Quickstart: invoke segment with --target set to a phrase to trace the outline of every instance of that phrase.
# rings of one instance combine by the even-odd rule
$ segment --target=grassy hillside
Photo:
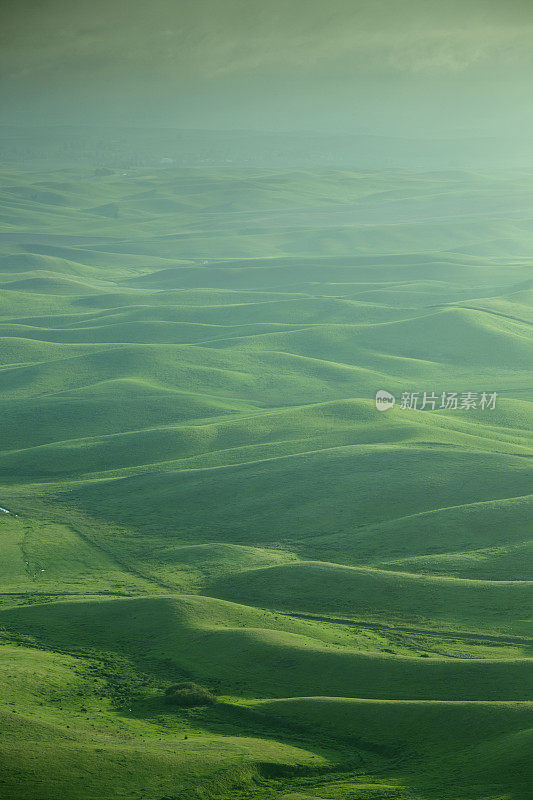
[[[528,174],[451,173],[226,168],[4,170],[0,238],[0,631],[1,715],[0,797],[12,800],[102,800],[527,800],[530,787],[533,641],[531,413],[533,201]],[[216,694],[216,704],[188,708],[169,704],[165,689],[182,681],[198,683]],[[381,413],[373,400],[381,388],[397,396],[394,408]],[[402,393],[419,397],[415,408],[402,408]],[[446,408],[441,398],[457,392],[458,408]],[[482,408],[482,395],[495,392],[495,407]],[[461,402],[467,392],[476,394],[474,409]],[[422,408],[424,392],[436,401]]]

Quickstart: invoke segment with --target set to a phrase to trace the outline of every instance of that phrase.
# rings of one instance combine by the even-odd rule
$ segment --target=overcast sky
[[[51,0],[2,0],[0,26],[0,87],[5,122],[124,124],[234,129],[295,130],[299,129],[407,135],[533,135],[533,0],[323,0]]]

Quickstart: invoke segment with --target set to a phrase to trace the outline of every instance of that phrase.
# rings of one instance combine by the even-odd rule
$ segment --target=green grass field
[[[0,192],[0,670],[0,798],[8,800],[528,800],[533,782],[532,473],[533,251],[531,174],[471,172],[276,170],[228,167],[158,169],[25,171],[5,167]],[[164,702],[168,685],[191,680],[217,693],[215,705],[186,708]],[[437,408],[401,408],[401,393],[436,393]],[[440,396],[477,392],[477,408],[441,409]],[[397,396],[395,408],[380,413],[373,399],[380,388]],[[480,408],[481,393],[497,393],[496,408]]]

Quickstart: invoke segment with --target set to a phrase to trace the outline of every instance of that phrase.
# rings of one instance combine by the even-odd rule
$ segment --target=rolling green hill
[[[99,170],[82,167],[40,172],[6,168],[0,192],[0,544],[0,797],[4,800],[482,800],[529,800],[533,720],[532,465],[531,421],[533,202],[528,174],[239,168],[223,167]],[[186,708],[165,702],[165,689],[186,680],[214,691],[216,704]],[[395,394],[395,407],[381,413],[374,402],[379,389]],[[445,408],[450,393],[457,393],[457,408]],[[497,393],[493,408],[482,397]],[[462,400],[473,392],[475,408]],[[417,408],[404,407],[413,393]]]

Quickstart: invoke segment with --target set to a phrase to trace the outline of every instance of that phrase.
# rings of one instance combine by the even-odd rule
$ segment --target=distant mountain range
[[[48,126],[32,127],[2,126],[0,130],[0,161],[6,164],[59,167],[86,166],[106,166],[114,168],[130,168],[134,166],[219,166],[223,165],[273,167],[349,167],[375,169],[391,168],[412,169],[502,169],[533,168],[533,142],[521,137],[512,140],[496,138],[413,139],[369,135],[323,134],[308,132],[275,133],[271,132],[195,130],[160,128]]]

